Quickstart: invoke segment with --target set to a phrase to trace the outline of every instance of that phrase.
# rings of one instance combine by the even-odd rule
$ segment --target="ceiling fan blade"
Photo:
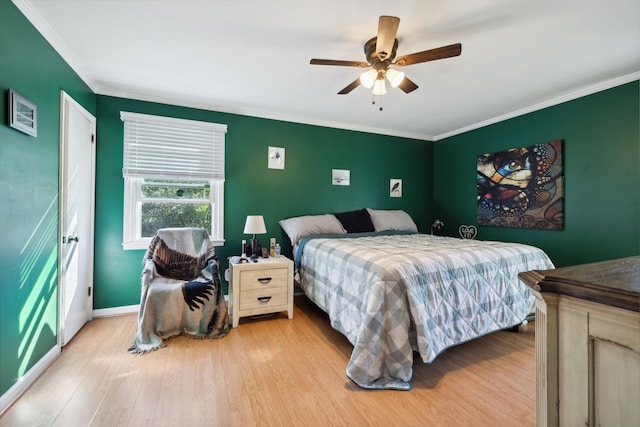
[[[417,85],[412,81],[409,78],[405,77],[398,86],[398,87],[406,93],[409,93],[413,91],[418,88],[418,85]]]
[[[358,78],[339,92],[337,93],[340,94],[347,94],[360,85],[360,79]]]
[[[394,64],[400,66],[404,66],[452,57],[457,56],[461,54],[461,43],[450,45],[424,51],[402,56],[396,59]]]
[[[342,66],[365,67],[369,67],[369,64],[365,62],[357,61],[330,60],[328,59],[311,59],[310,64],[315,65],[323,65]]]
[[[382,60],[389,58],[393,51],[400,19],[396,17],[382,15],[379,19],[379,23],[376,44],[376,55]]]

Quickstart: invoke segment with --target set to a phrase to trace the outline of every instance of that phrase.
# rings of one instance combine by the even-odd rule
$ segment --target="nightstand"
[[[289,320],[293,318],[293,262],[285,256],[278,257],[259,258],[257,262],[237,263],[229,263],[231,280],[229,289],[231,306],[232,326],[237,327],[241,317],[287,311]]]

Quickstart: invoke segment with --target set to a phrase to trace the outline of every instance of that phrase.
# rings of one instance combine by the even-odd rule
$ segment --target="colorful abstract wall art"
[[[480,155],[477,160],[477,220],[479,225],[484,226],[562,230],[564,226],[564,181],[563,158],[563,140],[555,140],[550,142],[506,150],[499,152]]]

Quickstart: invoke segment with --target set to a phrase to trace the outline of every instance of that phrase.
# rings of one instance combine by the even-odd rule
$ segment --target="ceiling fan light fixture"
[[[388,69],[386,72],[386,77],[390,83],[391,87],[396,88],[402,81],[405,77],[405,73],[394,69]]]
[[[379,18],[377,35],[365,42],[364,47],[366,62],[328,59],[318,59],[314,58],[310,60],[310,65],[324,65],[354,67],[360,68],[362,74],[355,80],[338,92],[339,96],[349,93],[361,85],[371,90],[373,95],[381,95],[387,92],[384,80],[388,80],[392,88],[399,88],[407,94],[417,90],[418,86],[402,72],[396,69],[389,69],[390,65],[400,67],[460,56],[462,49],[461,42],[396,57],[398,46],[397,32],[400,18],[391,16],[383,15]]]
[[[387,93],[386,86],[383,78],[375,80],[373,87],[372,94],[375,95],[383,95]]]
[[[373,87],[378,75],[377,71],[373,69],[371,69],[361,74],[360,79],[361,84],[365,87],[367,88],[371,88]]]

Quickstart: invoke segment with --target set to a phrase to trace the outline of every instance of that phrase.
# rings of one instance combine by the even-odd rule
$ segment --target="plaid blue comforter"
[[[301,240],[298,256],[300,285],[308,297],[329,315],[332,326],[346,336],[354,347],[346,372],[347,376],[361,387],[371,389],[411,389],[413,350],[418,352],[425,363],[431,362],[446,348],[498,330],[520,324],[534,308],[534,298],[517,277],[517,273],[534,269],[549,269],[555,266],[541,249],[522,244],[458,239],[421,234],[399,234],[310,238]]]

